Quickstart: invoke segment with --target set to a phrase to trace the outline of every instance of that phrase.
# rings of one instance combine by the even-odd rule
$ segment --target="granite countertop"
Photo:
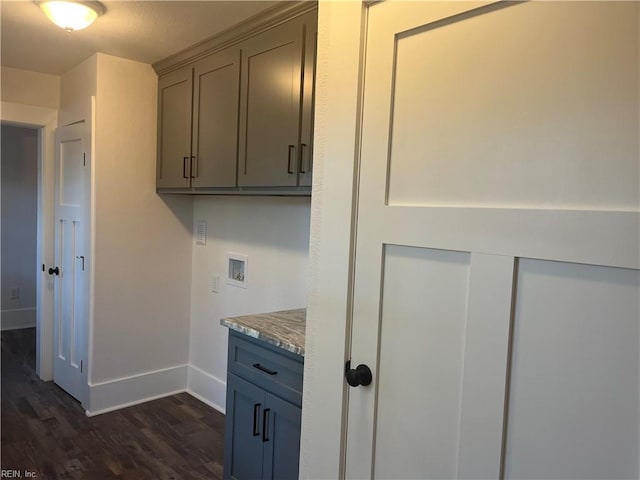
[[[306,316],[306,309],[289,310],[225,318],[220,320],[220,324],[233,330],[276,346],[288,351],[304,356]]]

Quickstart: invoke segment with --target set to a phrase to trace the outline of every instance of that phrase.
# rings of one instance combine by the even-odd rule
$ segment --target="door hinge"
[[[86,166],[86,154],[87,153],[83,152],[83,166]]]
[[[80,370],[82,374],[83,372],[83,360],[81,360],[80,365]]]

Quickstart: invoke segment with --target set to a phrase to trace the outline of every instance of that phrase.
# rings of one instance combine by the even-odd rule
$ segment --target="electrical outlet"
[[[10,292],[10,299],[13,300],[18,300],[20,297],[20,292],[19,287],[11,287]]]
[[[211,292],[214,293],[219,293],[219,285],[220,279],[219,275],[213,275],[211,279]]]

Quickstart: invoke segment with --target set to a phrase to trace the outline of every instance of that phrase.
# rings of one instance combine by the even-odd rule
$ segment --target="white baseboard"
[[[179,366],[95,384],[89,384],[89,400],[86,415],[91,417],[123,408],[179,393],[186,392],[206,404],[224,414],[226,399],[226,382],[192,365]]]
[[[93,416],[164,397],[186,391],[188,370],[188,364],[178,366],[137,375],[89,385],[89,400],[88,407],[86,412],[87,416]]]
[[[3,331],[36,327],[36,307],[31,308],[22,308],[18,309],[2,310],[1,313],[0,329]]]
[[[226,402],[226,382],[190,364],[188,368],[187,392],[199,400],[224,414]]]

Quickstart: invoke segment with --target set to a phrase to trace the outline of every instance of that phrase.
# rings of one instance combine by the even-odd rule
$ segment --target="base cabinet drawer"
[[[256,339],[230,331],[228,349],[228,371],[256,385],[273,394],[301,407],[302,396],[303,364],[302,357]]]
[[[301,422],[301,393],[302,377],[302,357],[285,352],[279,353],[278,349],[251,339],[243,340],[243,336],[232,333],[229,342],[229,370],[227,376],[227,389],[225,431],[224,479],[247,480],[264,479],[282,480],[298,478]],[[285,371],[289,373],[277,381],[277,376]],[[254,364],[264,367],[266,371],[256,368]],[[296,377],[291,371],[298,372]]]

